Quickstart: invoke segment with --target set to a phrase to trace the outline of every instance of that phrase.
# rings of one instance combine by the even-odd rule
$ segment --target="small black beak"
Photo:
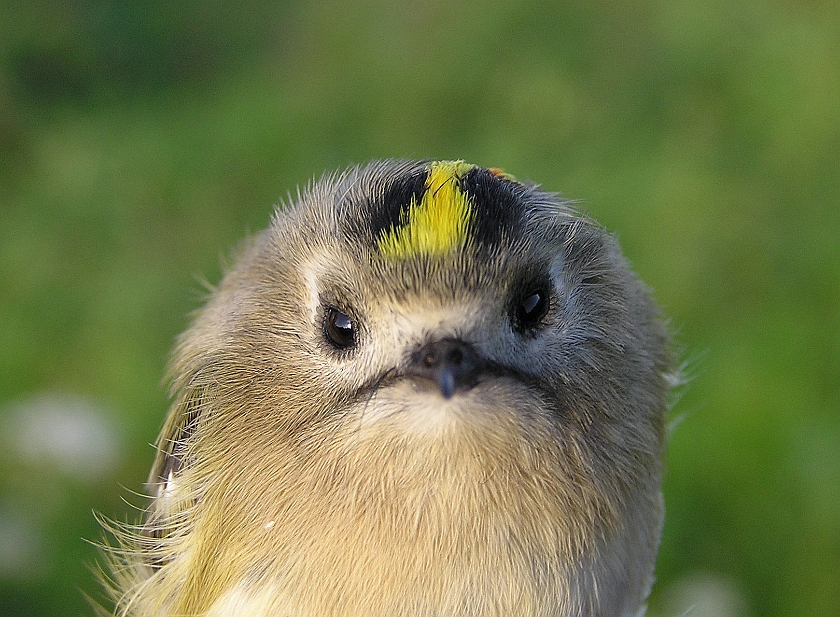
[[[426,379],[435,383],[443,396],[447,399],[451,398],[458,389],[468,389],[474,386],[480,373],[484,368],[484,364],[474,349],[468,344],[456,339],[445,339],[428,343],[412,354],[406,373],[412,376]]]

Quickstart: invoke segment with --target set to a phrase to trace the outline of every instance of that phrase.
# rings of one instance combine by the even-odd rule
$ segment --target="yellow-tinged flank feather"
[[[426,183],[426,189],[419,204],[413,199],[401,225],[393,228],[379,240],[378,249],[385,258],[404,259],[420,254],[442,255],[467,244],[469,226],[472,214],[468,196],[459,188],[458,179],[474,166],[461,161],[433,162]]]

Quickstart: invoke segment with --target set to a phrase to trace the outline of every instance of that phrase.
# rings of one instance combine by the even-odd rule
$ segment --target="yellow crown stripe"
[[[384,257],[405,259],[420,254],[443,255],[466,245],[472,213],[468,197],[460,188],[458,180],[474,166],[460,161],[442,161],[432,163],[426,183],[426,189],[419,204],[413,199],[399,227],[394,227],[378,241],[378,249]]]

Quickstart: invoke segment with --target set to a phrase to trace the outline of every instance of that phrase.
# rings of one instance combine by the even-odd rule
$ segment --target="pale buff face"
[[[335,269],[335,257],[321,253],[303,267],[307,323],[301,328],[312,333],[311,346],[317,350],[323,345],[324,302],[339,303],[351,314],[357,338],[351,350],[335,353],[329,350],[321,355],[322,366],[319,370],[329,373],[335,386],[357,394],[347,397],[357,402],[347,413],[347,419],[356,429],[355,439],[363,439],[372,431],[391,430],[406,437],[456,430],[459,423],[491,424],[497,420],[494,409],[506,416],[516,408],[508,398],[551,398],[551,393],[543,393],[512,375],[517,362],[526,364],[545,352],[547,337],[517,334],[510,316],[514,292],[493,286],[472,294],[454,294],[442,297],[419,289],[398,296],[393,289],[371,294],[356,293],[353,304],[339,299],[341,294],[332,289],[328,273]],[[462,341],[472,347],[478,356],[495,366],[513,369],[506,374],[491,370],[479,375],[469,388],[458,388],[452,397],[445,397],[433,382],[403,374],[403,369],[415,352],[427,343],[446,339]],[[551,284],[556,298],[560,298],[563,281],[558,278]],[[362,279],[361,273],[351,273],[348,278]],[[548,264],[547,272],[560,270]]]

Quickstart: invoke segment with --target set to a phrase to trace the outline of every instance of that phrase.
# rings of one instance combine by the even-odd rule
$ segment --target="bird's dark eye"
[[[540,289],[524,294],[514,307],[513,316],[514,327],[521,332],[534,329],[538,327],[548,311],[548,294],[542,289]]]
[[[339,309],[332,307],[328,307],[325,312],[324,331],[326,336],[332,345],[340,349],[345,349],[352,346],[355,342],[355,329],[352,321],[348,315]]]

